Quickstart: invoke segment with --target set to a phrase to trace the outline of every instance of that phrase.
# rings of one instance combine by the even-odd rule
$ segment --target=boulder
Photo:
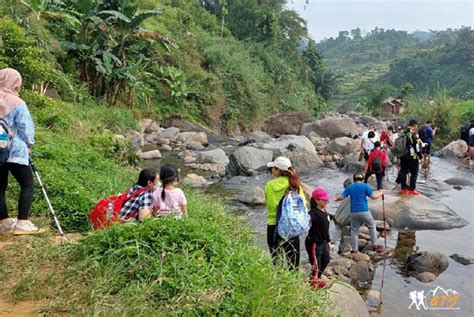
[[[464,157],[464,156],[468,149],[468,147],[467,143],[463,140],[455,140],[457,141],[453,141],[439,151],[439,156],[444,157],[455,158]]]
[[[367,254],[361,253],[360,252],[358,253],[351,254],[351,258],[356,262],[359,262],[364,261],[368,262],[370,261],[370,257]]]
[[[299,112],[288,112],[270,116],[264,123],[263,127],[263,131],[275,137],[278,137],[286,134],[295,135],[299,134],[302,124],[311,121],[311,116],[305,113]]]
[[[266,170],[267,163],[272,161],[273,157],[273,151],[269,150],[258,149],[253,147],[247,146],[243,146],[235,151],[230,157],[229,171],[231,175],[254,175],[261,171]]]
[[[427,197],[422,195],[414,196],[401,196],[397,191],[386,191],[385,198],[385,213],[387,222],[394,228],[405,230],[447,230],[455,228],[461,228],[469,223],[448,207],[441,203],[434,201]],[[336,212],[335,217],[336,222],[341,226],[350,224],[350,207],[349,200],[345,199],[339,206]],[[383,216],[382,199],[374,200],[369,200],[369,208],[376,220],[382,220]]]
[[[346,117],[341,118],[327,118],[311,123],[304,123],[301,128],[300,134],[307,136],[312,132],[314,132],[322,137],[328,137],[333,139],[346,136],[351,137],[358,135],[359,131],[357,126],[353,119]]]
[[[428,283],[433,281],[436,279],[436,275],[430,272],[424,272],[416,274],[415,278],[421,282],[426,283]]]
[[[186,148],[192,150],[204,150],[205,148],[202,144],[196,141],[192,140],[186,143]]]
[[[351,317],[355,316],[360,317],[369,317],[369,313],[366,305],[361,297],[357,291],[353,288],[348,285],[340,283],[333,283],[328,290],[329,300],[334,303],[335,309],[335,314],[340,312],[340,316],[345,317]]]
[[[355,262],[353,260],[346,258],[342,257],[337,259],[329,261],[328,267],[332,267],[333,269],[336,267],[340,267],[348,271]]]
[[[445,255],[439,252],[433,251],[423,251],[411,255],[407,258],[406,263],[406,269],[410,272],[418,273],[429,272],[433,273],[437,276],[446,270],[449,265],[448,261]]]
[[[261,187],[257,186],[254,187],[249,189],[245,189],[237,196],[237,200],[238,200],[248,205],[264,205],[265,203],[265,195],[264,191]]]
[[[242,145],[253,143],[265,143],[274,140],[270,135],[262,131],[255,131],[251,133],[245,138],[245,139]]]
[[[124,136],[126,140],[131,142],[133,148],[136,149],[140,148],[140,147],[144,146],[145,143],[143,134],[140,133],[136,131],[128,131]]]
[[[225,166],[229,163],[229,160],[227,156],[223,150],[218,148],[213,150],[200,152],[197,159],[199,163],[204,163],[217,164]]]
[[[262,149],[273,150],[274,157],[281,156],[285,156],[289,158],[298,173],[309,173],[322,166],[323,162],[318,155],[312,142],[306,136],[288,135],[284,135],[279,138],[271,142],[262,145]]]
[[[371,283],[374,276],[374,268],[369,262],[365,261],[361,261],[353,264],[349,270],[349,278],[351,279],[351,283],[355,286],[359,288],[367,288]]]
[[[160,137],[160,138],[165,139],[167,139],[171,141],[175,141],[176,138],[180,131],[178,128],[174,127],[169,127],[161,132]]]
[[[161,159],[161,154],[159,150],[153,150],[145,152],[138,151],[137,154],[140,158],[145,160],[154,159]]]
[[[357,124],[361,124],[367,127],[376,127],[378,131],[386,129],[387,127],[386,123],[375,118],[370,116],[358,116],[360,117],[356,117],[354,120]]]
[[[189,186],[193,188],[201,188],[209,186],[207,180],[203,177],[199,175],[193,173],[189,173],[191,174],[186,175],[182,182],[184,185]]]
[[[365,162],[363,159],[359,161],[359,153],[353,153],[345,156],[342,161],[342,166],[344,167],[344,171],[350,173],[352,173],[364,171],[364,166]]]
[[[177,135],[175,140],[178,141],[183,142],[184,144],[188,143],[192,141],[199,143],[202,145],[206,145],[210,142],[208,142],[207,134],[204,132],[182,132]]]
[[[348,154],[356,152],[360,149],[360,141],[352,138],[346,137],[340,137],[342,138],[337,138],[333,140],[328,144],[326,148],[329,152],[333,154],[337,153],[342,154]]]
[[[457,262],[461,264],[466,265],[474,264],[474,258],[465,255],[457,254],[458,253],[450,255],[450,259],[451,258]]]

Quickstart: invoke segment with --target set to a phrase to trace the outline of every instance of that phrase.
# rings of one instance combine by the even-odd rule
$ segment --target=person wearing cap
[[[313,278],[317,276],[318,280],[321,277],[330,260],[331,240],[330,241],[329,230],[330,222],[333,217],[326,212],[326,206],[331,197],[324,188],[318,186],[312,193],[310,203],[311,208],[310,212],[311,220],[311,226],[305,241],[305,247],[312,267],[311,282],[316,282],[319,287],[325,286],[325,283]],[[316,262],[318,266],[314,266]]]
[[[371,238],[372,249],[375,251],[382,249],[382,245],[376,244],[377,241],[375,223],[372,215],[368,207],[367,196],[374,200],[375,200],[385,194],[383,189],[373,192],[371,187],[367,184],[363,183],[364,179],[364,175],[361,173],[355,173],[353,177],[354,183],[347,186],[344,190],[342,194],[338,195],[336,201],[341,201],[350,195],[351,216],[351,239],[352,253],[358,253],[358,241],[360,226],[365,223],[369,230]]]
[[[302,184],[295,170],[292,166],[291,161],[287,158],[282,156],[277,158],[272,162],[268,163],[267,166],[275,178],[267,182],[264,189],[267,211],[267,242],[273,262],[276,263],[279,252],[282,249],[287,258],[291,270],[299,265],[300,255],[300,243],[299,236],[287,240],[283,240],[276,231],[277,217],[277,212],[278,206],[283,197],[287,194],[290,189],[296,191],[303,199],[306,202]]]
[[[409,152],[404,156],[400,158],[400,169],[399,174],[397,178],[400,182],[401,186],[400,194],[405,195],[420,195],[416,190],[416,183],[418,175],[419,167],[419,163],[422,158],[421,147],[422,149],[422,143],[417,133],[418,126],[416,120],[412,119],[409,122],[408,127],[406,131],[406,146]],[[410,173],[410,182],[407,186],[407,174]]]

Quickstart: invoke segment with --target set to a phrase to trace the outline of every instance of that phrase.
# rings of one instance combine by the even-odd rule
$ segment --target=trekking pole
[[[384,244],[385,250],[387,247],[387,238],[386,221],[385,205],[384,200],[384,193],[382,196],[382,204],[383,218],[384,226],[383,230],[384,240]],[[382,189],[383,191],[383,188]]]
[[[38,181],[50,211],[52,215],[55,222],[57,228],[59,232],[60,236],[64,238],[64,233],[57,218],[54,210],[51,203],[44,186],[42,182],[39,174],[33,161],[30,156],[29,162],[30,160],[30,165]]]

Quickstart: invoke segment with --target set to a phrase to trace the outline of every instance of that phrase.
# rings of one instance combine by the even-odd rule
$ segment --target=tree
[[[356,28],[356,29],[351,30],[351,35],[354,40],[358,40],[362,39],[361,32],[360,28]]]

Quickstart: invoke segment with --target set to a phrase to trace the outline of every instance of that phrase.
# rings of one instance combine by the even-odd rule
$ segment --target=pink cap
[[[328,201],[330,200],[330,196],[327,191],[323,188],[321,187],[319,187],[315,189],[314,190],[312,193],[312,198],[315,200],[321,200]]]

